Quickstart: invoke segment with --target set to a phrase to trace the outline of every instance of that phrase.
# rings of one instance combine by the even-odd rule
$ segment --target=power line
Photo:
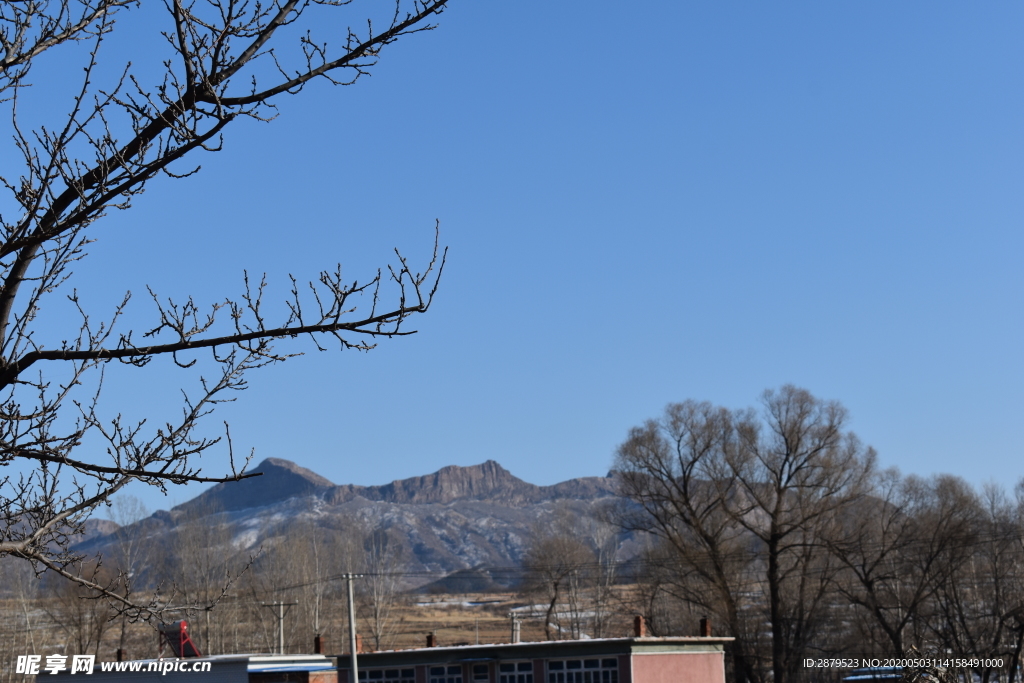
[[[283,608],[293,606],[299,604],[296,602],[290,602],[276,601],[278,602],[262,603],[260,604],[265,607],[278,607],[277,624],[278,637],[279,643],[278,654],[284,654],[284,618],[288,611]]]

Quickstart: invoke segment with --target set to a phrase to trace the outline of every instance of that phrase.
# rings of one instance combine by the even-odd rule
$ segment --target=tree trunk
[[[770,618],[772,626],[772,655],[773,683],[786,683],[785,648],[785,636],[783,628],[780,589],[780,577],[778,539],[773,536],[768,543],[768,558],[767,579],[769,592],[770,610]]]

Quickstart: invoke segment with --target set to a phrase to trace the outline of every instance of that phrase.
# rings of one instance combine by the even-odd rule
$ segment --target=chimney
[[[120,648],[119,647],[116,651],[116,661],[119,662],[124,661],[124,650]]]
[[[437,646],[436,639],[436,633],[431,633],[426,636],[426,648],[432,648]]]
[[[647,636],[646,625],[644,617],[641,615],[636,615],[634,619],[634,637],[643,638]]]
[[[313,650],[314,654],[323,654],[325,649],[325,639],[321,635],[317,634],[314,638]]]
[[[361,634],[356,634],[356,649],[357,653],[364,653],[363,643],[363,639]]]
[[[711,629],[711,623],[708,617],[703,617],[700,621],[699,635],[702,637],[711,637],[712,634]]]

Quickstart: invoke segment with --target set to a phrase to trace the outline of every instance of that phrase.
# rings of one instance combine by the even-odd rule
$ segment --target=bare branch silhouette
[[[194,157],[220,149],[228,126],[239,119],[273,120],[277,96],[299,93],[314,78],[342,85],[353,84],[376,64],[383,48],[404,36],[431,29],[448,0],[390,0],[382,16],[351,18],[348,0],[273,0],[264,4],[229,0],[169,0],[145,7],[136,0],[13,0],[0,6],[0,105],[7,117],[6,139],[12,140],[0,173],[0,303],[0,465],[14,465],[0,481],[0,554],[23,558],[113,602],[118,609],[140,617],[156,613],[163,605],[135,603],[128,589],[75,572],[81,560],[71,546],[90,512],[133,481],[159,488],[191,482],[222,482],[245,478],[249,457],[236,463],[228,429],[215,437],[199,427],[215,408],[246,387],[249,372],[300,354],[300,348],[277,349],[276,342],[301,337],[313,340],[313,347],[370,350],[378,339],[410,335],[409,319],[430,309],[447,255],[435,239],[432,255],[420,272],[401,254],[366,280],[351,280],[338,265],[304,286],[294,276],[281,313],[275,317],[265,299],[267,280],[244,275],[240,295],[223,297],[204,307],[191,298],[175,299],[149,292],[155,320],[143,330],[125,329],[130,292],[111,311],[89,312],[69,283],[91,240],[89,233],[110,209],[126,210],[156,177],[183,178],[200,170]],[[142,367],[161,356],[200,375],[197,388],[183,392],[180,416],[172,420],[128,420],[119,407],[126,397],[104,396],[104,374],[119,366]],[[162,12],[165,28],[161,35],[171,55],[156,75],[132,63],[112,70],[100,57],[127,12]],[[80,61],[61,70],[81,77],[61,80],[71,106],[56,126],[29,120],[33,66],[42,55]],[[70,327],[55,342],[39,324],[39,312],[64,296],[74,312]],[[216,445],[230,457],[229,473],[205,474],[196,459]],[[317,38],[313,29],[333,31],[338,43]]]

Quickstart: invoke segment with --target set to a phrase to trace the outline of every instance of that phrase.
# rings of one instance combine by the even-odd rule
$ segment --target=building
[[[357,654],[358,683],[725,683],[724,653],[732,638],[712,637],[645,637],[642,617],[637,617],[635,637],[590,639],[437,647],[432,636],[427,636],[427,647]],[[302,655],[225,655],[97,663],[88,683],[169,683],[186,678],[211,683],[353,683],[351,656]],[[53,673],[74,674],[75,668],[71,667]],[[708,622],[702,621],[701,632],[710,633]]]
[[[617,638],[435,647],[356,654],[359,683],[725,683],[724,648],[733,638],[703,637],[631,637]],[[350,655],[338,656],[338,683],[352,683]]]

